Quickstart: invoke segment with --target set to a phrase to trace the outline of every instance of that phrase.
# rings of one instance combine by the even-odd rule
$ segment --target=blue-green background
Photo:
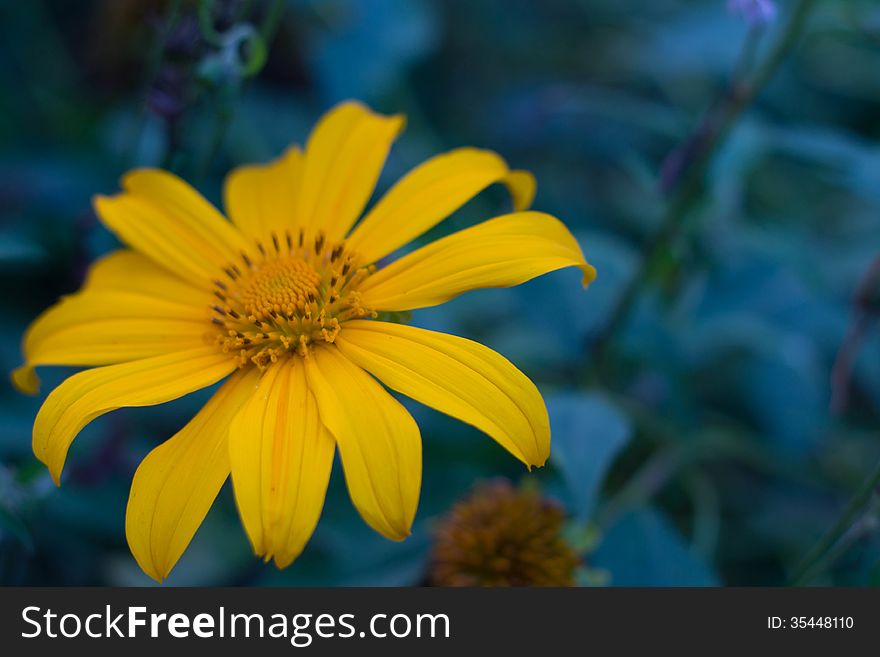
[[[320,526],[302,557],[284,573],[252,557],[227,487],[168,582],[173,584],[324,585],[415,585],[424,581],[435,520],[482,477],[531,478],[570,510],[572,537],[586,555],[582,583],[621,585],[774,585],[786,582],[797,562],[832,524],[880,456],[880,333],[873,323],[859,343],[845,410],[830,413],[830,370],[849,326],[854,291],[880,249],[880,11],[872,0],[817,1],[803,37],[715,156],[680,241],[663,251],[662,262],[597,364],[591,344],[628,278],[632,276],[668,200],[656,184],[663,161],[692,133],[731,79],[747,36],[747,25],[719,0],[302,0],[287,2],[265,66],[252,78],[241,70],[254,51],[209,43],[194,18],[194,2],[182,2],[173,45],[162,51],[171,2],[2,0],[0,12],[0,370],[19,365],[21,332],[44,307],[77,288],[90,261],[116,245],[92,214],[90,196],[115,191],[119,174],[136,165],[170,166],[216,202],[224,173],[237,164],[268,159],[304,137],[317,117],[338,100],[358,97],[380,111],[407,113],[408,127],[389,157],[380,190],[430,155],[465,144],[492,149],[538,177],[536,208],[553,213],[570,226],[600,275],[585,293],[574,271],[559,272],[514,289],[473,292],[439,308],[415,312],[414,323],[475,338],[503,353],[535,380],[548,402],[554,434],[553,463],[532,474],[478,431],[412,404],[424,438],[424,482],[414,533],[405,543],[388,542],[367,528],[352,509],[337,466]],[[40,400],[18,395],[5,377],[0,385],[0,584],[147,584],[124,542],[124,512],[131,476],[143,455],[182,426],[207,398],[203,392],[157,408],[117,411],[94,422],[76,440],[59,490],[30,452],[30,429]],[[820,584],[880,584],[880,517],[873,499],[813,581]],[[423,240],[510,210],[501,190],[489,190]],[[262,23],[268,2],[216,2],[218,31]],[[758,38],[758,60],[795,3],[781,0],[779,20]],[[43,394],[71,370],[44,370]]]

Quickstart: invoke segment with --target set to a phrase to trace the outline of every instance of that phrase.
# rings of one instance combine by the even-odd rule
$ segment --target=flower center
[[[563,536],[565,515],[561,507],[542,497],[536,490],[516,490],[506,479],[480,484],[469,497],[459,502],[437,525],[429,580],[436,586],[573,586],[575,581],[575,571],[581,564],[581,559]]]
[[[333,343],[346,320],[377,315],[361,304],[357,286],[375,270],[372,266],[358,266],[356,255],[346,251],[344,243],[332,245],[327,243],[322,232],[310,240],[302,229],[295,238],[287,232],[282,239],[273,234],[270,248],[257,242],[255,255],[241,252],[242,265],[233,262],[223,269],[223,276],[215,281],[214,296],[220,301],[211,306],[215,314],[211,321],[218,329],[216,340],[224,352],[234,355],[240,367],[253,364],[262,369],[289,352],[306,357],[313,344],[322,342]]]
[[[306,312],[308,304],[319,296],[320,275],[304,260],[287,258],[268,261],[262,269],[256,271],[241,294],[241,301],[249,316],[254,316],[256,320],[265,320],[275,314],[287,316]]]

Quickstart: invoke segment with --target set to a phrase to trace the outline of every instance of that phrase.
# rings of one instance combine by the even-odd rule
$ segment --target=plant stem
[[[208,175],[211,166],[219,155],[222,148],[224,139],[230,125],[234,118],[236,96],[240,93],[240,89],[230,90],[221,90],[223,97],[219,99],[218,104],[219,108],[216,117],[214,130],[206,151],[206,156],[203,160],[196,175],[196,180],[204,179]],[[268,50],[281,24],[286,7],[286,0],[275,0],[270,6],[263,20],[260,30],[260,37]]]
[[[660,227],[647,244],[636,272],[624,289],[613,308],[605,325],[596,337],[593,347],[594,362],[601,366],[611,339],[626,320],[643,287],[652,277],[669,245],[677,238],[689,213],[700,197],[706,172],[716,153],[742,114],[752,103],[776,72],[798,40],[805,26],[810,12],[815,4],[815,0],[799,0],[780,36],[750,80],[733,80],[715,111],[710,111],[692,139],[689,156],[693,158],[682,167],[675,183],[675,191],[660,221]]]
[[[880,461],[864,481],[836,522],[820,539],[801,561],[788,581],[791,586],[795,586],[808,584],[819,571],[816,567],[822,558],[842,537],[848,531],[880,485]]]
[[[182,0],[173,0],[168,8],[161,27],[152,44],[146,63],[143,87],[145,95],[155,82],[159,71],[164,59],[166,43],[168,37],[177,25],[181,15]],[[127,165],[134,167],[137,163],[137,155],[144,133],[149,113],[146,102],[142,102],[137,118],[133,123],[132,138],[128,140],[130,145],[126,158]],[[163,158],[163,165],[170,160],[170,155],[166,152]]]
[[[843,342],[839,349],[832,368],[831,379],[831,387],[832,391],[830,407],[833,413],[842,413],[848,405],[850,381],[857,354],[873,322],[880,313],[880,309],[876,300],[880,300],[880,255],[878,255],[857,287],[854,297],[850,324]]]
[[[260,31],[263,38],[267,46],[271,43],[281,23],[285,8],[285,0],[275,0],[269,9],[263,21]]]
[[[607,528],[622,515],[649,500],[666,486],[682,468],[689,464],[695,457],[694,451],[687,446],[674,446],[657,453],[641,467],[617,493],[596,513],[596,524],[602,528]]]

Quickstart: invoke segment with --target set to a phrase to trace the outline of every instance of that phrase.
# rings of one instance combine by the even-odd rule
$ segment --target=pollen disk
[[[346,320],[376,315],[374,311],[363,306],[356,287],[375,270],[373,266],[358,266],[356,255],[347,251],[343,243],[332,245],[327,243],[322,232],[311,239],[302,231],[295,235],[273,236],[269,247],[258,242],[253,253],[241,253],[241,262],[229,263],[215,282],[212,322],[216,329],[215,340],[222,350],[235,358],[241,368],[252,364],[262,369],[288,354],[306,356],[316,343],[333,343]]]
[[[241,300],[245,310],[257,320],[265,320],[275,314],[290,316],[299,313],[305,313],[310,302],[319,297],[321,277],[308,263],[299,259],[280,259],[267,262],[264,267],[256,271],[241,294]]]

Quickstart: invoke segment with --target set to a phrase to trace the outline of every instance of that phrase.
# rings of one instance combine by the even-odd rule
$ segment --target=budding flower
[[[433,586],[473,586],[496,587],[521,586],[574,586],[575,574],[582,561],[564,536],[565,512],[559,505],[542,497],[537,490],[518,490],[505,480],[496,480],[478,485],[471,495],[457,504],[441,521],[436,532],[430,577]]]

